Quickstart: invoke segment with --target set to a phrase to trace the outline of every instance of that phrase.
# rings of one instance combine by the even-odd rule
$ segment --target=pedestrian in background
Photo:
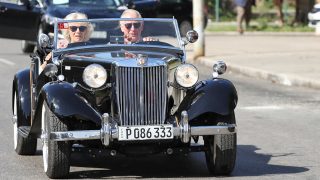
[[[276,12],[278,19],[276,22],[276,24],[278,24],[281,28],[284,24],[284,18],[282,9],[283,1],[284,0],[273,0],[274,4],[276,8]]]
[[[237,12],[237,32],[238,30],[239,34],[243,34],[244,30],[243,25],[243,21],[245,21],[246,29],[249,27],[250,19],[251,21],[252,9],[251,11],[252,5],[255,5],[255,0],[234,0],[235,4],[236,4]]]

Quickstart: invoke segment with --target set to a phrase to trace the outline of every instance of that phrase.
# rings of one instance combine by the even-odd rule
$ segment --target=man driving
[[[127,20],[125,21],[121,21],[120,24],[121,31],[124,33],[124,43],[126,44],[130,44],[139,42],[144,41],[157,41],[157,39],[150,37],[146,37],[142,38],[141,35],[142,29],[143,31],[143,25],[144,27],[143,21],[131,20]],[[121,18],[142,18],[141,14],[137,11],[132,9],[127,9],[122,13]]]

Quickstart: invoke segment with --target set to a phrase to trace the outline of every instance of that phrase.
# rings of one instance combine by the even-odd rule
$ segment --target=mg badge
[[[138,55],[137,60],[137,64],[141,66],[143,66],[147,65],[148,61],[148,56],[147,55],[139,54]]]

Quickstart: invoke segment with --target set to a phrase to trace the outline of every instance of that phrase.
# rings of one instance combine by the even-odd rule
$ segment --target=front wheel
[[[17,154],[22,155],[34,155],[36,151],[37,145],[37,139],[29,136],[26,138],[19,134],[18,129],[19,115],[18,117],[19,100],[17,97],[17,92],[14,93],[13,104],[13,122],[14,140],[14,148]]]
[[[50,141],[49,136],[50,132],[67,131],[68,129],[67,125],[56,117],[51,111],[48,107],[44,101],[42,108],[41,121],[41,127],[42,133],[41,138],[43,142],[43,148],[42,146],[43,154],[43,160],[44,170],[49,178],[62,178],[68,176],[70,168],[70,161],[71,147],[70,142],[66,141]]]
[[[214,175],[230,175],[233,170],[235,165],[236,159],[237,136],[236,132],[235,134],[227,135],[203,136],[206,149],[205,153],[207,166],[210,173]]]

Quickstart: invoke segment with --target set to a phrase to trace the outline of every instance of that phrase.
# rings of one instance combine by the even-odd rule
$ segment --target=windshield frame
[[[185,47],[183,44],[183,40],[182,40],[178,26],[177,20],[173,18],[101,18],[97,19],[89,19],[69,20],[57,19],[55,23],[54,24],[54,30],[53,53],[53,57],[56,57],[62,54],[70,52],[77,52],[82,49],[86,51],[92,51],[89,49],[96,49],[105,48],[109,49],[108,46],[111,49],[118,48],[128,49],[126,50],[130,51],[130,49],[142,48],[141,49],[141,50],[148,49],[146,48],[157,49],[163,49],[167,51],[183,52],[182,53],[182,61],[186,62],[186,54]],[[158,45],[150,45],[146,46],[145,44],[133,44],[135,45],[129,44],[131,45],[125,44],[103,44],[84,46],[57,49],[57,42],[59,37],[58,28],[58,24],[60,23],[79,22],[93,22],[116,21],[121,21],[119,20],[124,21],[122,20],[135,21],[143,21],[164,22],[168,22],[173,23],[173,24],[175,31],[176,38],[178,45],[177,47],[164,46]]]
[[[55,23],[54,24],[54,39],[53,46],[56,51],[63,51],[63,49],[56,49],[57,45],[57,40],[59,35],[58,30],[58,24],[60,23],[79,22],[95,22],[114,21],[145,21],[164,22],[172,22],[174,26],[176,38],[178,42],[179,47],[173,48],[175,49],[177,48],[184,49],[184,47],[182,41],[182,40],[178,26],[177,20],[173,18],[172,19],[170,18],[100,18],[96,19],[87,19],[69,20],[57,19]],[[161,47],[165,47],[163,46],[158,46]],[[138,46],[138,44],[135,45]]]
[[[103,5],[107,7],[110,8],[117,8],[121,6],[124,6],[124,3],[120,0],[109,0],[112,1],[112,5],[108,5],[108,7],[107,4],[105,4]],[[68,0],[68,3],[63,3],[59,4],[52,2],[56,0],[46,0],[47,3],[52,6],[63,6],[68,5],[70,4],[70,0]],[[94,7],[101,7],[101,4],[97,6],[93,6],[93,4],[88,4],[86,5],[90,5]],[[84,5],[86,4],[75,3],[76,6],[78,4],[83,6]]]

